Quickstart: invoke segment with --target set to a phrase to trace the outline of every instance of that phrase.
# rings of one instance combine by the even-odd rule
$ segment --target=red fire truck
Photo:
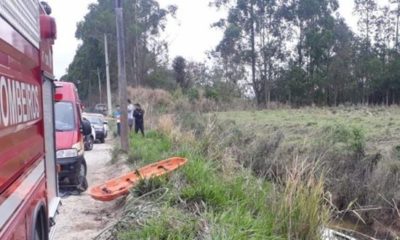
[[[54,109],[54,91],[52,59],[52,46],[56,36],[55,20],[49,16],[51,10],[46,3],[41,3],[37,0],[0,0],[0,239],[33,239],[38,240],[49,239],[59,203],[55,154]]]

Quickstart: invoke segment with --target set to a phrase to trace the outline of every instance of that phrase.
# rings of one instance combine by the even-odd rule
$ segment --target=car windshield
[[[96,125],[103,125],[103,122],[101,118],[92,116],[85,116],[89,121],[91,124]]]
[[[56,102],[55,105],[55,123],[56,131],[70,131],[75,129],[75,123],[74,118],[75,120],[74,111],[74,107],[72,103],[68,102]]]

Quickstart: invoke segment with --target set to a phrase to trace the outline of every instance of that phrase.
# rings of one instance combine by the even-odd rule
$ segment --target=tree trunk
[[[387,90],[386,93],[386,106],[389,106],[389,90]]]
[[[392,92],[392,105],[395,105],[396,103],[395,94],[396,93]]]
[[[395,42],[396,46],[395,47],[398,52],[399,49],[399,21],[400,15],[399,17],[400,11],[400,3],[398,3],[398,6],[396,18],[396,31]]]
[[[254,9],[254,5],[253,1],[250,1],[250,7],[251,21],[250,19],[251,25],[251,34],[250,38],[251,44],[251,58],[252,78],[253,86],[257,88],[256,79],[256,61],[255,42],[255,34]],[[258,100],[258,104],[260,104],[261,99],[259,97],[262,97],[260,96],[258,96]],[[258,89],[255,89],[255,93],[256,92],[259,91]],[[258,92],[258,95],[259,95],[261,94]]]
[[[370,27],[370,19],[369,12],[367,9],[367,11],[366,15],[367,13],[366,26],[366,32],[367,36],[366,34],[367,42],[367,51],[369,54],[370,48],[370,33],[369,35]]]
[[[300,21],[299,26],[300,30],[299,28],[300,34],[299,34],[300,36],[299,43],[297,47],[298,55],[298,67],[301,68],[303,64],[303,55],[302,51],[303,45],[303,31],[304,33],[303,27],[304,29],[303,24],[303,23],[304,22]]]
[[[134,63],[133,61],[134,77],[134,82],[137,88],[140,84],[138,76],[138,52],[139,40],[137,32],[137,28],[135,25],[134,38],[133,55]],[[137,24],[137,0],[135,0],[134,3],[134,24]]]
[[[337,105],[338,91],[338,89],[336,88],[334,88],[334,104],[335,108]]]

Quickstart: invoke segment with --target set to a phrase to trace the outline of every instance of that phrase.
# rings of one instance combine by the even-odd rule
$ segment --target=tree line
[[[267,105],[272,101],[284,102],[294,105],[308,105],[313,104],[334,106],[345,103],[356,104],[397,104],[400,100],[400,75],[399,30],[400,0],[391,0],[387,6],[378,6],[376,0],[355,0],[354,14],[358,16],[358,32],[353,32],[338,12],[339,4],[337,0],[214,0],[214,7],[228,9],[229,15],[214,25],[224,31],[224,36],[214,53],[226,67],[225,74],[229,76],[246,76],[245,84],[249,82],[258,105]],[[239,82],[244,79],[230,77],[230,81]]]
[[[299,106],[306,105],[335,106],[341,104],[398,104],[400,100],[400,51],[399,36],[400,0],[391,0],[386,6],[378,6],[377,0],[355,0],[354,14],[358,16],[358,28],[356,32],[349,27],[343,17],[338,13],[339,5],[338,0],[211,0],[210,10],[225,9],[228,15],[211,26],[225,32],[219,44],[209,53],[209,62],[187,62],[183,57],[176,57],[173,62],[169,62],[168,42],[162,39],[161,34],[165,29],[168,19],[175,16],[177,6],[161,8],[156,0],[126,0],[124,4],[124,11],[126,34],[128,84],[135,86],[145,86],[172,90],[179,86],[186,90],[200,87],[208,89],[210,94],[214,92],[221,99],[232,96],[251,97],[261,106],[267,106],[272,102],[280,102]],[[100,82],[104,80],[105,73],[104,58],[104,33],[109,37],[112,86],[116,91],[117,83],[115,20],[113,0],[99,0],[97,4],[92,4],[84,20],[78,24],[76,35],[82,42],[66,74],[62,79],[78,83],[83,99],[97,98],[98,81],[96,70],[100,69]]]

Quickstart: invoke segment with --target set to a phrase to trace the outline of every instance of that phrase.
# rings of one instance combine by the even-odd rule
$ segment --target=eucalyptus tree
[[[355,0],[355,4],[354,13],[359,16],[358,25],[361,35],[364,39],[368,51],[371,45],[371,36],[375,26],[374,23],[376,19],[377,16],[376,16],[378,8],[375,0]]]
[[[370,66],[374,62],[374,58],[371,47],[372,45],[372,35],[375,30],[376,26],[376,21],[378,8],[375,0],[355,0],[354,13],[359,16],[358,24],[361,40],[358,47],[357,63],[356,76],[358,83],[358,85],[361,90],[361,103],[365,104],[369,104],[369,93],[371,89],[372,77],[372,72]]]
[[[282,7],[281,14],[287,21],[291,23],[292,30],[296,36],[296,45],[297,61],[298,73],[305,71],[305,75],[301,74],[307,79],[302,80],[302,86],[307,89],[302,90],[308,98],[308,104],[315,103],[324,104],[327,100],[327,91],[329,86],[328,82],[327,74],[331,50],[335,41],[334,36],[335,19],[333,15],[337,10],[339,6],[337,0],[323,0],[319,1],[307,0],[289,0],[287,1],[282,1]],[[299,79],[297,77],[293,79]]]
[[[328,79],[329,89],[328,104],[331,105],[336,106],[340,103],[353,101],[354,92],[357,88],[354,82],[353,72],[354,72],[355,43],[356,39],[354,34],[345,22],[344,18],[337,18],[334,28],[334,43],[331,51],[331,55],[329,60],[327,77]]]
[[[283,52],[285,45],[283,20],[278,13],[279,7],[277,0],[234,0],[230,1],[216,1],[216,5],[220,6],[225,5],[229,5],[229,13],[227,19],[222,20],[216,25],[224,30],[224,37],[216,48],[216,52],[220,53],[223,59],[240,63],[247,66],[244,70],[248,70],[250,76],[252,89],[259,105],[265,105],[269,103],[271,90],[273,82],[277,78],[280,64],[283,58]]]
[[[400,18],[400,0],[389,0],[390,3],[392,7],[391,13],[393,16],[395,20],[395,47],[398,52],[399,48],[399,36]]]
[[[172,16],[174,17],[177,10],[177,6],[171,5],[166,8],[161,8],[157,0],[130,0],[125,2],[126,22],[129,23],[126,29],[127,35],[126,33],[127,42],[130,46],[127,52],[127,58],[129,65],[128,74],[129,72],[131,83],[138,85],[145,84],[146,76],[149,71],[155,71],[154,67],[161,65],[167,66],[168,60],[168,44],[160,38],[160,33],[164,31],[166,27],[168,16]]]

